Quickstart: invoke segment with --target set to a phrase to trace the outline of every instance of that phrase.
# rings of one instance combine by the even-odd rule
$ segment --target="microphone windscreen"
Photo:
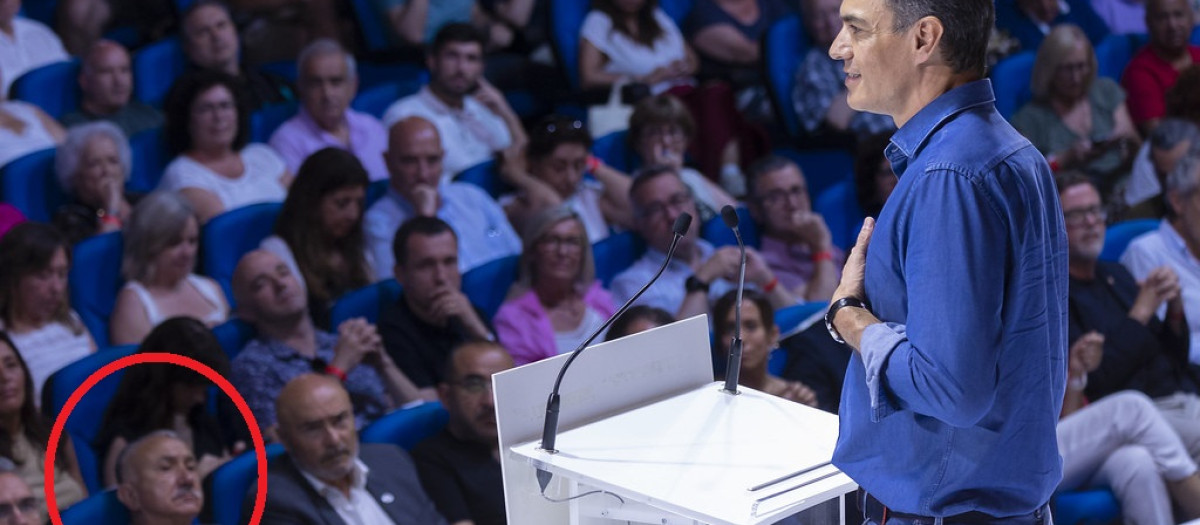
[[[726,226],[730,228],[737,228],[739,222],[739,218],[736,211],[732,205],[725,205],[721,210],[721,217]]]
[[[685,212],[679,215],[676,220],[673,227],[673,232],[677,235],[685,235],[689,229],[692,221],[692,216]]]

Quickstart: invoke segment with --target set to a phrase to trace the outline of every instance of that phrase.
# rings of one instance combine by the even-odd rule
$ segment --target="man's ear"
[[[136,491],[128,480],[118,485],[116,489],[116,495],[118,500],[133,513],[141,509],[140,499]]]
[[[912,37],[914,40],[916,59],[919,64],[928,64],[931,60],[940,59],[941,54],[940,41],[943,36],[945,29],[940,19],[932,16],[926,16],[917,21],[914,25]]]

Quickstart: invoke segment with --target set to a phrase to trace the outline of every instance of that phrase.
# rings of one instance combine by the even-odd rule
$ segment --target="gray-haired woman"
[[[72,244],[97,234],[120,230],[132,211],[132,202],[136,197],[125,192],[124,185],[131,170],[131,153],[127,139],[121,129],[109,122],[99,121],[69,128],[65,141],[58,148],[55,161],[56,176],[61,187],[71,197],[71,201],[58,209],[52,221],[66,235]]]

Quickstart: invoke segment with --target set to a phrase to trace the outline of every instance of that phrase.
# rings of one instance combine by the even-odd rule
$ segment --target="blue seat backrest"
[[[1025,51],[1005,58],[999,62],[993,67],[990,75],[996,100],[995,104],[998,111],[1004,118],[1009,119],[1026,103],[1032,98],[1030,83],[1032,71],[1036,54],[1032,51]]]
[[[231,362],[245,346],[255,335],[255,331],[252,325],[238,318],[232,318],[214,328],[211,330]]]
[[[134,98],[142,102],[157,107],[161,106],[174,80],[183,73],[186,67],[186,59],[178,37],[172,36],[149,45],[136,52],[133,57],[134,81]]]
[[[831,234],[834,245],[848,252],[855,242],[865,216],[858,202],[853,180],[845,180],[827,189],[815,199],[814,210],[822,215]]]
[[[638,162],[636,155],[628,142],[628,130],[621,130],[602,136],[594,141],[592,147],[592,153],[606,164],[623,173],[632,174],[632,170],[637,166]]]
[[[67,201],[67,197],[59,186],[54,170],[56,151],[53,147],[27,154],[12,161],[0,168],[0,200],[10,203],[21,211],[30,221],[49,222],[57,208]]]
[[[1134,38],[1130,35],[1124,34],[1110,34],[1094,47],[1097,61],[1097,75],[1119,82],[1126,66],[1131,59],[1136,50]]]
[[[1090,489],[1058,492],[1051,499],[1054,522],[1066,525],[1100,525],[1114,522],[1122,517],[1120,506],[1111,490],[1106,487]]]
[[[141,131],[129,139],[132,157],[132,163],[130,176],[126,183],[126,189],[134,192],[145,193],[151,192],[156,188],[169,161],[167,148],[163,135],[162,127]]]
[[[442,430],[448,420],[448,414],[439,402],[428,402],[414,407],[398,409],[382,417],[364,428],[360,434],[360,440],[365,443],[390,443],[410,451],[420,441],[435,435]]]
[[[781,18],[771,25],[763,37],[763,61],[764,75],[769,94],[778,116],[788,134],[797,137],[800,133],[800,124],[792,103],[792,94],[795,83],[795,71],[809,47],[809,41],[799,16],[792,15]]]
[[[1107,228],[1104,246],[1099,258],[1105,261],[1117,262],[1125,251],[1132,240],[1141,235],[1158,229],[1161,221],[1154,219],[1136,219],[1113,224]]]
[[[364,60],[358,60],[357,65],[360,93],[369,88],[382,84],[400,84],[402,88],[402,94],[397,99],[415,92],[429,81],[429,74],[422,63],[408,62],[372,62]]]
[[[367,187],[365,194],[364,210],[368,209],[376,202],[385,195],[389,187],[390,181],[386,179],[371,182]]]
[[[374,3],[370,0],[352,0],[350,4],[359,27],[359,32],[362,36],[366,47],[366,51],[377,52],[389,49],[392,45],[387,24],[388,17],[376,9]]]
[[[854,159],[848,151],[839,149],[817,150],[796,150],[788,148],[776,149],[773,153],[789,158],[799,166],[803,173],[807,183],[810,199],[814,199],[827,189],[842,181],[853,179]]]
[[[99,493],[90,491],[92,495],[63,511],[60,516],[64,525],[87,525],[110,524],[122,524],[131,522],[131,516],[128,510],[117,498],[114,490],[105,490]]]
[[[395,279],[387,279],[345,294],[336,301],[331,309],[331,324],[335,327],[346,320],[357,317],[362,317],[372,324],[377,323],[381,313],[386,306],[396,302],[401,293],[401,287]]]
[[[70,286],[70,303],[92,335],[98,346],[103,347],[108,344],[109,334],[109,320],[119,291],[123,284],[121,269],[123,253],[123,232],[115,231],[94,236],[79,242],[73,249],[73,263],[68,279]]]
[[[488,319],[492,318],[502,304],[510,288],[518,278],[519,255],[512,255],[491,261],[472,269],[464,274],[462,278],[462,287],[470,302],[484,312]]]
[[[473,184],[481,188],[494,198],[498,197],[513,190],[509,184],[502,180],[497,170],[499,166],[494,160],[488,160],[465,169],[453,177],[455,181]]]
[[[211,491],[213,518],[218,525],[237,525],[242,511],[242,505],[251,488],[257,480],[258,461],[254,450],[248,450],[221,466],[212,473]],[[271,443],[264,448],[267,462],[285,453],[281,443]]]
[[[383,83],[362,89],[351,103],[351,107],[357,111],[363,112],[371,115],[380,120],[389,106],[399,99],[417,92],[421,86],[415,80],[401,83],[393,82]]]
[[[230,304],[234,304],[231,286],[233,271],[243,254],[258,248],[259,244],[273,233],[275,220],[281,208],[282,203],[260,203],[246,206],[223,213],[209,220],[203,227],[201,242],[201,266],[203,273],[216,280],[222,287]]]
[[[42,66],[26,72],[17,78],[9,89],[13,99],[26,101],[38,106],[53,118],[59,119],[64,115],[74,111],[79,107],[80,90],[77,80],[80,67],[79,59],[72,59]]]
[[[676,25],[682,28],[684,21],[694,6],[696,0],[660,0],[659,7],[674,21]]]
[[[596,276],[606,288],[610,286],[615,276],[631,266],[646,250],[645,241],[633,232],[627,231],[613,234],[606,238],[593,244],[593,255],[595,266]]]
[[[560,66],[566,75],[570,87],[577,91],[580,87],[579,64],[580,34],[583,23],[590,8],[588,0],[557,0],[549,4],[550,26],[551,36],[549,41]]]
[[[717,247],[732,245],[736,246],[737,242],[732,230],[725,224],[720,216],[715,216],[707,221],[702,225],[701,236],[710,243]],[[758,249],[761,245],[761,238],[756,224],[747,208],[739,205],[736,209],[739,219],[738,228],[747,247]]]
[[[263,107],[253,113],[250,118],[251,142],[267,143],[276,129],[298,112],[299,107],[297,103],[295,101],[273,104]]]

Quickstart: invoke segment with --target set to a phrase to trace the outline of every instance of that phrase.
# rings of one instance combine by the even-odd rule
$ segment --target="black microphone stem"
[[[742,328],[741,316],[746,264],[746,250],[738,229],[736,212],[728,205],[729,211],[722,210],[723,219],[731,228],[737,241],[740,251],[739,277],[738,278],[736,299],[734,308],[735,312],[735,323],[727,361],[724,387],[723,392],[734,395],[738,394],[738,384],[740,376],[741,360],[743,351]],[[714,324],[722,320],[713,320]]]

